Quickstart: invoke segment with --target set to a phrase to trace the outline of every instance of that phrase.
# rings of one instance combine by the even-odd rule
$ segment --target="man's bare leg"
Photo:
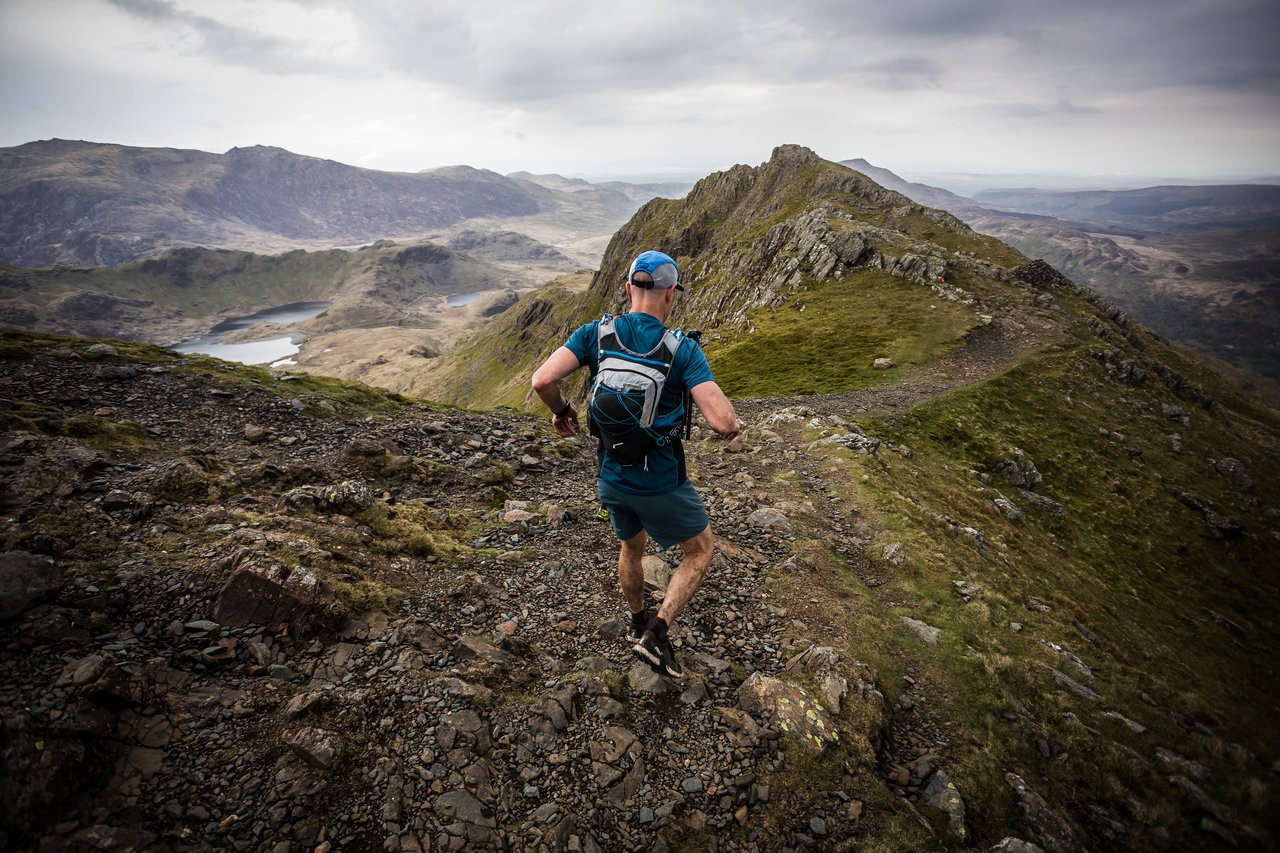
[[[647,533],[643,530],[630,539],[621,542],[618,560],[618,575],[620,588],[631,614],[640,613],[644,608],[644,579],[642,560],[648,539]]]
[[[701,533],[692,539],[680,544],[684,557],[669,582],[658,615],[668,626],[672,624],[702,582],[714,552],[714,540],[709,524]],[[643,574],[641,570],[641,586],[643,582]]]

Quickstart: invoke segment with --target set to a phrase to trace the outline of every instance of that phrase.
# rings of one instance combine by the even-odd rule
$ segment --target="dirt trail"
[[[989,379],[1015,364],[1025,356],[1044,347],[1046,329],[1037,334],[1024,328],[1015,333],[998,320],[972,331],[962,347],[955,348],[933,363],[891,384],[856,391],[791,397],[749,398],[734,401],[738,411],[752,418],[779,407],[803,405],[821,413],[854,416],[874,411],[899,412],[908,410],[925,401],[939,397],[960,387]]]

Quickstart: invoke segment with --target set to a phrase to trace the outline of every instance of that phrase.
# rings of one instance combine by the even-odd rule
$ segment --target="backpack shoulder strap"
[[[602,354],[606,349],[617,351],[620,347],[620,342],[617,335],[616,326],[616,317],[605,312],[599,321],[597,338],[598,352]]]
[[[685,337],[680,329],[676,330],[667,330],[664,334],[658,348],[665,351],[665,356],[664,360],[670,368],[673,363],[677,352]]]

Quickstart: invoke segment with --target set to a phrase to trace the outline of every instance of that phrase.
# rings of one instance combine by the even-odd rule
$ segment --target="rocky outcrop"
[[[0,621],[13,618],[35,603],[54,594],[63,586],[62,572],[50,558],[30,554],[22,551],[13,551],[0,554]]]
[[[301,566],[291,570],[277,565],[265,566],[247,565],[235,571],[219,593],[213,609],[213,618],[221,623],[239,627],[291,623],[295,625],[304,624],[316,600],[319,581],[312,572]]]
[[[948,283],[951,268],[982,267],[984,275],[1004,276],[1003,270],[959,253],[945,253],[936,245],[912,237],[907,223],[923,219],[944,228],[968,232],[969,228],[949,213],[919,205],[902,195],[879,186],[861,174],[822,160],[806,148],[787,144],[776,148],[770,160],[756,168],[741,166],[706,177],[692,189],[681,206],[682,228],[663,243],[680,258],[694,258],[681,271],[688,290],[680,310],[688,325],[742,330],[749,327],[749,313],[787,303],[804,283],[841,278],[858,269],[880,270],[932,289],[941,298],[977,306],[976,296]],[[670,203],[656,201],[645,207],[614,238],[591,290],[615,308],[619,299],[613,283],[625,276],[625,264],[655,227],[669,226]],[[738,236],[745,231],[760,231],[760,236],[745,244]]]

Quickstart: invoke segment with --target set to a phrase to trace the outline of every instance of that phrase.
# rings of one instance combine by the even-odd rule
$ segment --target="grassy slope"
[[[883,525],[885,539],[905,544],[908,562],[893,570],[918,606],[909,608],[866,605],[850,625],[858,651],[882,673],[900,670],[907,657],[950,698],[942,716],[960,720],[963,748],[956,775],[978,832],[995,842],[1022,823],[1002,779],[1006,771],[1020,772],[1049,799],[1080,819],[1094,803],[1112,809],[1131,803],[1122,821],[1164,827],[1179,844],[1205,845],[1196,814],[1169,785],[1154,748],[1162,746],[1210,767],[1213,776],[1200,784],[1240,822],[1236,835],[1253,844],[1278,830],[1268,805],[1279,792],[1269,764],[1280,750],[1274,699],[1277,590],[1274,571],[1279,550],[1263,509],[1280,505],[1276,439],[1280,417],[1201,375],[1222,403],[1218,414],[1193,409],[1191,429],[1160,417],[1161,403],[1189,407],[1153,379],[1135,390],[1105,377],[1101,364],[1086,354],[1097,342],[1080,323],[1076,341],[1035,357],[1004,374],[898,416],[863,419],[867,432],[911,447],[910,460],[830,451],[852,487],[847,497]],[[1015,446],[1025,450],[1045,477],[1038,490],[1066,506],[1061,519],[1038,512],[1000,479],[985,487],[971,474],[1010,456]],[[1174,497],[1180,490],[1192,491],[1249,528],[1244,539],[1214,539],[1202,518]],[[1209,466],[1209,458],[1245,460],[1256,483],[1252,490],[1239,494]],[[938,648],[922,647],[899,623],[906,614],[943,629]],[[1065,691],[1054,682],[1052,666],[1085,683],[1103,697],[1096,704]],[[1000,515],[991,501],[1001,494],[1027,510],[1028,520],[1019,526]],[[1157,343],[1152,354],[1193,376],[1195,365]],[[1083,659],[1095,675],[1086,677],[1046,642],[1055,642]],[[1148,728],[1141,736],[1099,712],[1111,708]],[[983,589],[968,605],[951,588],[961,578]],[[1248,638],[1239,639],[1214,622],[1209,609],[1244,627]],[[985,546],[952,531],[952,522],[983,531]],[[1033,595],[1053,608],[1048,613],[1030,612],[1023,605]],[[1116,432],[1135,438],[1143,454],[1139,463]],[[1175,454],[1168,433],[1181,433],[1184,452]],[[1001,711],[1023,716],[1016,726],[1000,720]],[[1045,758],[1035,742],[1043,737],[1054,756]],[[1152,838],[1124,840],[1144,850]],[[1174,717],[1203,729],[1189,734]]]
[[[973,311],[941,299],[923,287],[878,271],[861,271],[841,281],[831,280],[809,286],[776,311],[762,309],[752,314],[752,332],[727,344],[708,344],[707,353],[719,384],[732,398],[840,392],[900,381],[904,372],[926,364],[963,341],[963,335],[978,323]],[[897,371],[872,370],[872,362],[879,357],[889,357],[902,369]]]
[[[589,275],[577,274],[558,278],[534,293],[526,295],[514,306],[498,316],[446,357],[425,362],[418,377],[409,385],[409,393],[442,402],[480,409],[496,408],[502,406],[536,412],[541,404],[531,397],[529,380],[536,367],[557,347],[583,314],[582,297]]]

